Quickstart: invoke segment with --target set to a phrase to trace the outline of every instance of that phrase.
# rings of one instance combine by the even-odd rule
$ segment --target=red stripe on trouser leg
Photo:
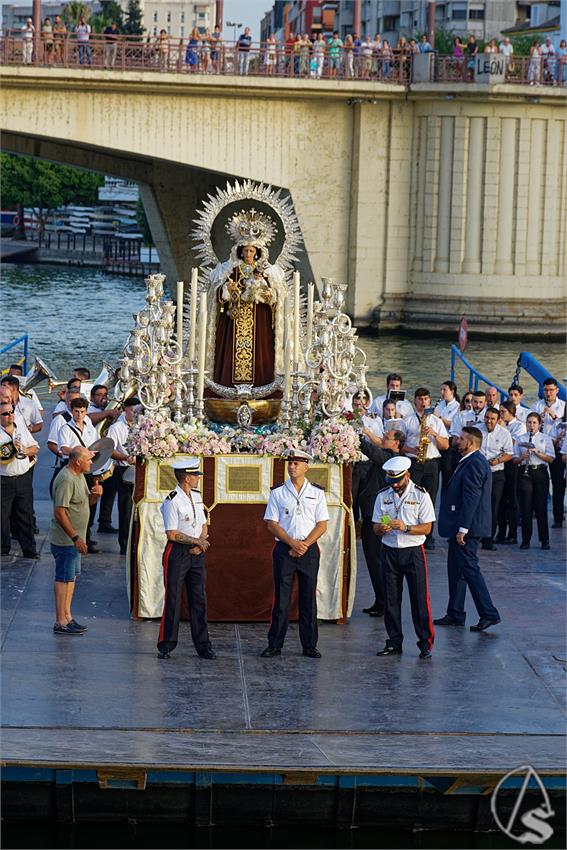
[[[164,640],[164,635],[166,612],[167,594],[168,576],[169,558],[172,547],[172,543],[168,542],[165,549],[162,561],[163,561],[164,579],[164,602],[160,626],[160,630],[158,639],[158,643]]]
[[[431,612],[430,601],[428,586],[428,574],[427,559],[424,546],[421,544],[422,556],[423,554],[425,572],[426,590],[426,597],[427,609],[428,615],[429,627],[431,634],[431,643],[433,644],[435,634]]]

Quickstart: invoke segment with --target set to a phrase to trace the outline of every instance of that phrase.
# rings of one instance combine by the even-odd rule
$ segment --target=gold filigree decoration
[[[255,304],[239,302],[237,306],[234,302],[231,309],[234,322],[233,382],[242,383],[252,384],[254,380],[254,339],[255,317]]]

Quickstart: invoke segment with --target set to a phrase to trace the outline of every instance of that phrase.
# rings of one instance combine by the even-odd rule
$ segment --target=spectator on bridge
[[[303,38],[299,43],[299,75],[303,77],[308,77],[310,70],[310,57],[312,45],[308,34],[304,34]]]
[[[371,72],[372,76],[378,78],[381,76],[382,68],[382,55],[383,43],[379,33],[377,33],[373,42],[372,43],[372,63]]]
[[[81,17],[78,24],[75,29],[77,44],[77,52],[79,65],[85,64],[92,65],[92,60],[91,49],[89,44],[90,40],[91,27],[86,21],[85,17]]]
[[[65,60],[65,53],[64,48],[67,35],[67,28],[63,22],[60,15],[56,15],[54,21],[53,27],[54,47],[54,61],[63,64]]]
[[[433,49],[430,43],[426,34],[422,34],[418,47],[420,53],[426,53],[433,52]]]
[[[535,38],[530,49],[530,60],[528,70],[528,79],[529,85],[541,84],[541,78],[542,56],[540,42]]]
[[[360,38],[357,33],[352,33],[353,43],[354,74],[355,77],[359,78],[361,74],[361,50],[362,42]]]
[[[323,71],[326,46],[323,34],[320,31],[313,45],[314,76],[318,79],[321,78]]]
[[[32,64],[33,56],[33,50],[35,31],[32,19],[28,18],[25,25],[22,28],[22,37],[23,41],[22,50],[22,60],[24,65]]]
[[[199,65],[199,44],[201,37],[198,28],[194,27],[189,38],[186,50],[185,59],[185,63],[191,72],[195,72],[198,71]]]
[[[545,42],[541,47],[541,53],[543,60],[543,81],[546,83],[556,84],[556,67],[555,48],[549,36],[545,38]]]
[[[415,55],[420,53],[419,47],[415,39],[416,38],[411,38],[409,42],[409,51],[410,55]]]
[[[499,51],[505,58],[505,63],[506,77],[510,73],[514,71],[513,60],[514,49],[509,37],[505,36],[499,46]]]
[[[155,46],[156,54],[158,58],[158,63],[160,71],[165,71],[168,69],[169,59],[169,35],[165,29],[161,29],[156,39]]]
[[[567,82],[567,42],[564,38],[560,43],[557,52],[557,79],[560,85],[565,85]]]
[[[276,40],[274,34],[270,32],[265,45],[265,67],[267,75],[273,75],[277,60],[277,49]]]
[[[344,46],[345,74],[345,78],[350,79],[354,78],[354,57],[353,53],[354,49],[354,42],[352,36],[349,34],[345,37]]]
[[[327,51],[329,59],[329,75],[332,79],[337,77],[337,73],[340,67],[341,58],[341,54],[343,46],[343,41],[340,39],[338,31],[334,31],[332,38],[329,39],[327,43]]]
[[[362,79],[369,79],[372,69],[374,47],[371,41],[371,37],[367,35],[361,47],[362,67]]]
[[[45,17],[42,27],[42,38],[44,54],[44,64],[49,67],[53,66],[54,56],[54,40],[52,23],[50,17]]]
[[[211,60],[214,73],[219,73],[220,50],[222,42],[222,32],[219,24],[217,23],[210,38],[211,46]]]
[[[496,54],[499,52],[496,39],[491,39],[486,45],[483,52],[485,54]]]
[[[398,57],[398,65],[400,73],[399,79],[404,80],[409,80],[410,60],[410,51],[408,42],[406,37],[402,35],[399,40],[396,49]]]
[[[250,56],[250,52],[252,40],[251,31],[250,27],[246,27],[243,33],[239,37],[237,44],[239,63],[239,71],[240,75],[248,75]]]
[[[206,27],[205,34],[201,38],[201,70],[205,73],[209,73],[210,58],[211,52],[211,35],[210,30]]]
[[[383,79],[388,79],[390,75],[392,63],[393,52],[387,39],[384,39],[382,43],[381,58],[381,73]]]
[[[104,61],[105,67],[114,67],[116,60],[118,45],[118,39],[120,32],[117,23],[113,21],[109,26],[105,27],[103,34],[105,43],[104,50]]]
[[[453,45],[451,53],[454,60],[454,67],[456,79],[460,79],[464,76],[463,71],[464,73],[464,46],[459,36],[456,36],[453,40]]]
[[[471,82],[474,78],[474,73],[476,58],[479,50],[479,46],[474,35],[469,36],[465,50],[467,58],[467,66],[468,78]]]

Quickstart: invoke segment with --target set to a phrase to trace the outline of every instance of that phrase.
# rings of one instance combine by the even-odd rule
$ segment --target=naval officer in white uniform
[[[328,509],[323,489],[309,482],[306,477],[310,455],[302,450],[289,450],[286,454],[289,476],[285,483],[271,491],[264,517],[270,532],[276,539],[273,555],[275,594],[268,639],[268,647],[261,653],[262,657],[272,657],[280,655],[285,638],[294,577],[297,571],[299,598],[299,633],[304,655],[311,658],[320,658],[321,654],[316,647],[318,638],[316,592],[319,563],[319,549],[316,542],[326,531],[329,517]]]
[[[201,658],[212,660],[216,658],[209,637],[207,621],[204,554],[209,548],[207,521],[201,494],[197,486],[201,474],[197,457],[174,462],[172,466],[178,484],[162,503],[161,510],[168,542],[163,557],[165,596],[157,647],[159,659],[167,659],[177,645],[182,591],[185,582],[189,602],[191,634],[196,651]]]
[[[382,466],[388,486],[379,492],[376,499],[373,516],[374,532],[382,537],[381,562],[384,590],[384,622],[388,637],[385,647],[377,655],[384,656],[401,654],[403,641],[401,606],[404,575],[408,584],[413,624],[418,639],[417,644],[420,649],[420,659],[430,658],[434,635],[430,609],[426,560],[424,553],[424,542],[436,517],[431,499],[425,488],[413,483],[409,471],[412,463],[409,458],[398,456],[390,459]]]

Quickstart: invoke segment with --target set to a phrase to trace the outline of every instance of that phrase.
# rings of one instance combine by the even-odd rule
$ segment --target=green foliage
[[[441,55],[450,55],[452,52],[454,39],[456,35],[453,30],[435,30],[435,42],[433,46],[435,51]]]
[[[145,30],[142,24],[143,15],[140,3],[140,0],[129,0],[126,13],[126,17],[123,32],[128,35],[143,35]]]
[[[104,179],[101,175],[32,158],[15,156],[8,154],[0,154],[0,165],[2,173],[3,204],[11,208],[20,204],[34,209],[34,214],[38,221],[40,230],[43,230],[49,212],[57,208],[68,204],[91,205],[97,201],[97,189],[104,184]]]
[[[92,27],[94,33],[102,33],[105,28],[115,22],[118,26],[120,32],[123,32],[124,22],[122,9],[116,0],[101,0],[100,5],[101,9],[100,12],[92,17],[89,22]]]
[[[141,232],[142,232],[144,245],[149,246],[153,246],[154,242],[149,224],[141,198],[138,201],[136,213],[136,220]]]
[[[90,15],[90,9],[87,4],[78,0],[70,0],[65,6],[62,13],[62,17],[64,22],[69,29],[73,30],[79,23],[80,18],[83,16],[88,23]]]
[[[530,49],[534,40],[534,36],[518,36],[509,38],[510,39],[514,52],[514,56],[530,56]]]

